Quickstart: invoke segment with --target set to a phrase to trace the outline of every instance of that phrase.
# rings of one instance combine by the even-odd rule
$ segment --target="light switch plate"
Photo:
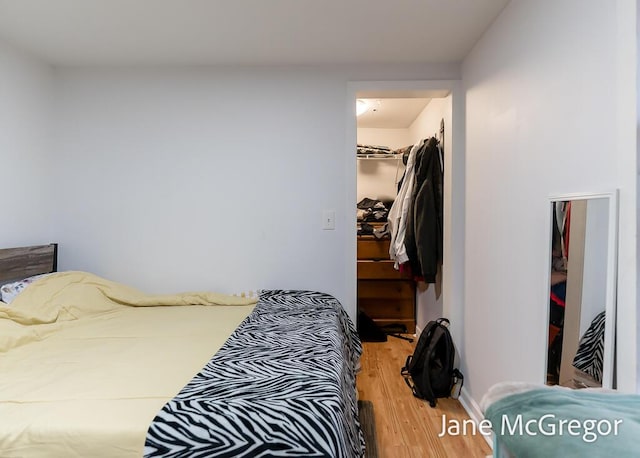
[[[334,230],[335,228],[335,211],[333,210],[324,210],[322,215],[323,219],[323,221],[322,226],[323,230]]]

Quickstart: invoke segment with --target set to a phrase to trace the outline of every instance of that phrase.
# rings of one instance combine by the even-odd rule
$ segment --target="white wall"
[[[358,158],[357,163],[357,200],[358,202],[365,198],[377,199],[384,201],[394,200],[397,195],[397,186],[399,181],[403,175],[405,167],[400,157],[392,158]]]
[[[351,199],[356,174],[345,167],[345,150],[354,151],[355,144],[346,146],[348,80],[403,80],[457,78],[458,66],[411,66],[381,67],[280,67],[148,69],[60,69],[57,74],[55,140],[57,188],[56,234],[61,244],[61,269],[86,269],[145,290],[212,289],[224,292],[261,288],[314,289],[334,294],[355,318],[355,201]],[[336,231],[322,231],[322,210],[336,210]]]
[[[400,159],[377,158],[357,159],[357,202],[365,198],[370,198],[382,200],[394,200],[397,194],[397,184],[401,178],[404,171],[404,165]],[[409,133],[408,129],[396,128],[357,128],[357,140],[358,144],[386,146],[393,150],[410,145]]]
[[[637,163],[636,190],[636,231],[640,224],[640,58],[637,57],[640,50],[640,1],[636,0],[634,7],[636,8],[636,26],[635,30],[636,42],[636,48],[634,53],[636,56],[635,74],[636,82],[636,158]],[[636,243],[636,300],[640,295],[640,267],[637,262],[640,260],[640,243]],[[636,331],[638,354],[640,354],[640,318],[637,323]],[[636,390],[640,394],[640,364],[637,365]],[[637,305],[636,316],[640,317],[640,300]]]
[[[566,0],[552,1],[527,0],[510,3],[463,63],[463,79],[466,90],[466,255],[463,354],[466,391],[477,402],[492,384],[505,380],[541,382],[544,377],[547,296],[545,272],[548,261],[548,195],[620,188],[620,253],[635,253],[636,166],[635,153],[625,147],[629,136],[635,135],[631,128],[619,130],[617,124],[636,114],[620,109],[624,94],[635,90],[620,79],[619,49],[628,45],[619,38],[621,16],[618,2]],[[623,390],[635,390],[636,352],[635,255],[621,254],[619,264],[618,301],[618,383]]]
[[[8,247],[48,243],[53,241],[49,211],[53,203],[49,198],[52,183],[48,153],[51,98],[51,70],[27,54],[0,41],[0,173],[2,177],[2,193],[3,209],[0,227],[0,247],[4,248]]]
[[[423,139],[438,135],[440,128],[440,123],[444,118],[445,124],[445,134],[447,131],[451,132],[451,95],[443,98],[433,98],[430,101],[409,127],[409,135],[412,143],[416,143]]]
[[[358,127],[357,132],[358,144],[387,146],[393,149],[403,148],[411,144],[410,134],[408,128],[364,128]]]

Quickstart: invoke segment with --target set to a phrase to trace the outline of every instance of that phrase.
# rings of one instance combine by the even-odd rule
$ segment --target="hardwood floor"
[[[427,402],[414,397],[400,374],[400,369],[404,365],[407,355],[412,354],[415,343],[391,337],[384,343],[364,342],[361,363],[361,370],[357,378],[357,384],[359,399],[372,401],[373,405],[380,458],[400,458],[404,457],[419,458],[444,457],[450,458],[485,457],[493,452],[481,435],[453,436],[447,435],[438,437],[442,429],[442,418],[461,420],[470,418],[457,400],[449,399],[438,399],[436,408],[431,408]]]

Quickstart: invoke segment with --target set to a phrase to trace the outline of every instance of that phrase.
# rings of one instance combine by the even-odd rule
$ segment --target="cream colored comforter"
[[[147,429],[156,414],[206,363],[239,324],[253,309],[255,299],[210,293],[192,293],[173,295],[146,295],[134,289],[83,272],[65,272],[46,277],[29,286],[8,306],[0,306],[0,457],[141,457]]]

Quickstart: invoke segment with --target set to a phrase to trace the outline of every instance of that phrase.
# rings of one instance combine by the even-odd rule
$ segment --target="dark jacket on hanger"
[[[416,158],[416,169],[414,193],[408,212],[405,240],[405,245],[413,275],[429,283],[435,283],[438,267],[442,260],[443,246],[443,178],[438,140],[432,137],[418,150]]]

